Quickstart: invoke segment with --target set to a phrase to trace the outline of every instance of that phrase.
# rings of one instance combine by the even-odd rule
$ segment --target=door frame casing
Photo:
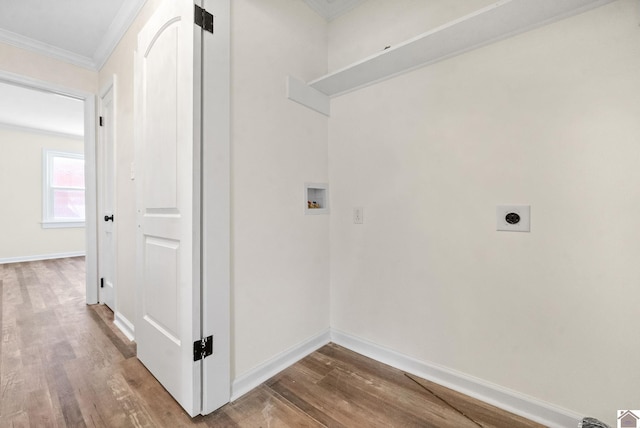
[[[231,198],[230,73],[230,29],[231,21],[230,0],[202,0],[201,7],[214,14],[214,37],[203,37],[203,118],[202,122],[203,134],[203,231],[202,324],[203,338],[213,334],[213,355],[203,359],[202,414],[208,414],[230,401],[231,393],[231,215]]]
[[[85,253],[86,275],[86,304],[94,304],[98,302],[97,251],[97,226],[96,217],[97,213],[96,196],[96,128],[96,98],[95,94],[71,88],[46,81],[33,78],[18,74],[0,70],[0,80],[8,83],[62,95],[81,100],[84,104],[84,148],[85,170]]]

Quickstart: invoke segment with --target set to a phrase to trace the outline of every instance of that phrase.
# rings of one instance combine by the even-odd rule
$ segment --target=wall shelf
[[[424,33],[399,45],[393,46],[370,57],[312,81],[306,85],[329,97],[343,94],[427,65],[556,21],[608,3],[614,0],[501,0],[492,5]]]

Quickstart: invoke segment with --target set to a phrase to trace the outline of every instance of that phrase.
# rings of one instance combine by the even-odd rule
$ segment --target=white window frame
[[[56,157],[62,157],[85,160],[83,153],[71,152],[48,149],[43,149],[43,162],[42,175],[43,179],[42,194],[42,228],[76,228],[85,227],[86,213],[85,214],[85,220],[80,221],[68,219],[55,219],[53,216],[53,188],[51,184],[53,165],[53,159]],[[77,188],[67,188],[70,190],[80,190]],[[81,189],[85,192],[86,199],[86,182],[85,188]],[[58,187],[55,189],[68,189]]]

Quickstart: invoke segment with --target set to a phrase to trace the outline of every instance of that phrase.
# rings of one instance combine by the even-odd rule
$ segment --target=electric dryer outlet
[[[507,231],[530,232],[530,205],[498,205],[496,209],[496,213],[497,231]]]

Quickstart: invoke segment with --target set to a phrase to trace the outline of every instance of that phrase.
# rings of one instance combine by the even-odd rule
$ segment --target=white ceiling
[[[0,42],[32,50],[93,70],[99,70],[133,21],[146,0],[0,0]],[[326,19],[330,21],[356,7],[366,0],[302,0],[311,8]]]
[[[0,0],[0,41],[23,48],[33,50],[89,69],[98,70],[102,66],[134,19],[146,0]]]
[[[0,0],[0,42],[26,49],[92,70],[100,70],[144,4],[147,0]],[[82,101],[6,84],[0,82],[0,125],[8,125],[74,135],[83,135]],[[366,0],[301,0],[328,21],[332,20],[356,7]]]
[[[366,0],[304,0],[312,9],[322,16],[328,21],[332,20],[356,7]]]
[[[83,101],[65,96],[43,91],[37,90],[0,82],[0,126],[9,126],[13,128],[26,128],[30,130],[44,131],[73,136],[84,136],[84,106]]]

